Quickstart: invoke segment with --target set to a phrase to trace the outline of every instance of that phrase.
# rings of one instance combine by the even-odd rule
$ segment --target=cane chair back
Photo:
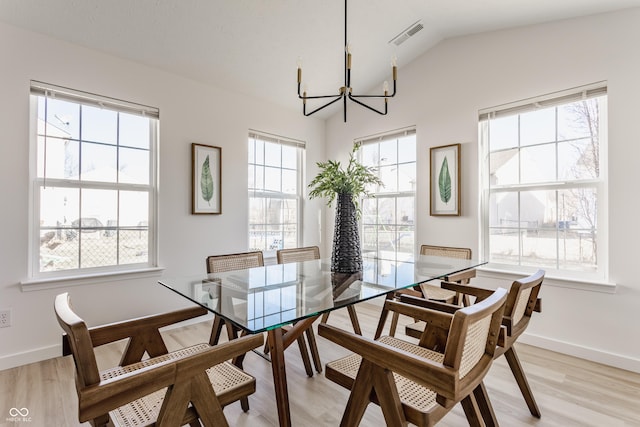
[[[282,264],[286,263],[307,261],[320,259],[320,252],[318,246],[309,246],[309,247],[282,249],[277,251],[277,260],[278,264]]]
[[[206,263],[207,265],[207,273],[219,273],[229,271],[264,266],[263,255],[261,251],[251,251],[253,252],[238,253],[234,254],[214,255],[207,257]]]

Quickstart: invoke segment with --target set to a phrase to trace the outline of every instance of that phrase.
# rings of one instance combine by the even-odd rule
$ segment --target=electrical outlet
[[[0,310],[0,328],[9,327],[11,326],[11,309],[2,309],[4,310]]]

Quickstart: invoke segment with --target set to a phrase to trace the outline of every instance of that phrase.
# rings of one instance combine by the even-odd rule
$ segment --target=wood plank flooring
[[[640,374],[609,367],[522,344],[516,344],[521,361],[543,415],[539,421],[530,415],[504,358],[495,361],[486,379],[486,385],[500,424],[507,427],[532,426],[564,427],[573,426],[615,427],[640,426]],[[0,426],[59,427],[77,426],[77,405],[73,373],[73,360],[69,357],[59,357],[45,361],[0,371]],[[320,373],[309,379],[305,374],[296,344],[286,351],[288,383],[293,425],[299,426],[338,426],[349,394],[347,390],[329,381]],[[250,397],[250,412],[243,413],[238,402],[225,408],[225,414],[231,426],[261,427],[278,425],[270,363],[257,354],[249,353],[244,363],[245,369],[257,378],[257,392]],[[208,340],[211,322],[201,323],[165,331],[163,335],[170,350]],[[373,336],[381,306],[374,302],[358,304],[357,310],[364,336]],[[99,348],[98,361],[101,369],[111,366],[119,360],[119,352],[125,343],[117,343]],[[318,336],[317,340],[323,364],[346,354],[345,350]],[[380,408],[371,403],[362,422],[362,426],[385,426]],[[440,426],[468,426],[461,407],[457,407],[441,421]],[[329,323],[350,330],[351,326],[345,309],[331,313]],[[28,419],[16,421],[9,415],[10,408],[29,408]]]

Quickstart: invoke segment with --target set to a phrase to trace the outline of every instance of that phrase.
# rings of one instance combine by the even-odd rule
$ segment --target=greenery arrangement
[[[340,161],[329,160],[325,162],[317,162],[320,171],[308,186],[311,190],[309,193],[309,198],[313,198],[322,197],[327,199],[327,205],[331,206],[332,203],[338,194],[350,194],[359,215],[360,211],[358,202],[360,197],[370,195],[370,193],[367,189],[370,184],[384,185],[378,176],[375,168],[362,165],[356,158],[356,152],[360,147],[361,143],[355,143],[349,157],[349,161],[346,169],[343,169]]]

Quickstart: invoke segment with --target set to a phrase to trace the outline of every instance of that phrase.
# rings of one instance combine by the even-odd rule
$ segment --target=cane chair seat
[[[248,395],[255,392],[255,378],[228,362],[224,362],[205,370],[221,405],[225,406],[233,401],[230,397],[234,395]],[[126,426],[146,426],[154,422],[158,417],[167,389],[164,388],[111,411],[110,415],[115,425]],[[115,367],[101,372],[101,380],[115,379],[120,376],[134,372],[146,367],[182,359],[189,356],[202,352],[210,348],[208,344],[203,343],[182,349],[157,357],[139,362],[131,365]],[[194,415],[191,420],[195,421],[196,417]]]
[[[429,389],[406,378],[399,374],[393,373],[394,378],[400,399],[403,405],[416,411],[427,412],[433,409],[436,404],[436,394],[433,390]],[[351,389],[356,378],[362,359],[360,355],[354,353],[326,364],[326,377],[348,389]],[[432,360],[437,363],[442,363],[444,358],[443,354],[419,346],[390,336],[383,336],[377,341],[383,344],[388,345],[394,348],[414,354],[424,359]]]

